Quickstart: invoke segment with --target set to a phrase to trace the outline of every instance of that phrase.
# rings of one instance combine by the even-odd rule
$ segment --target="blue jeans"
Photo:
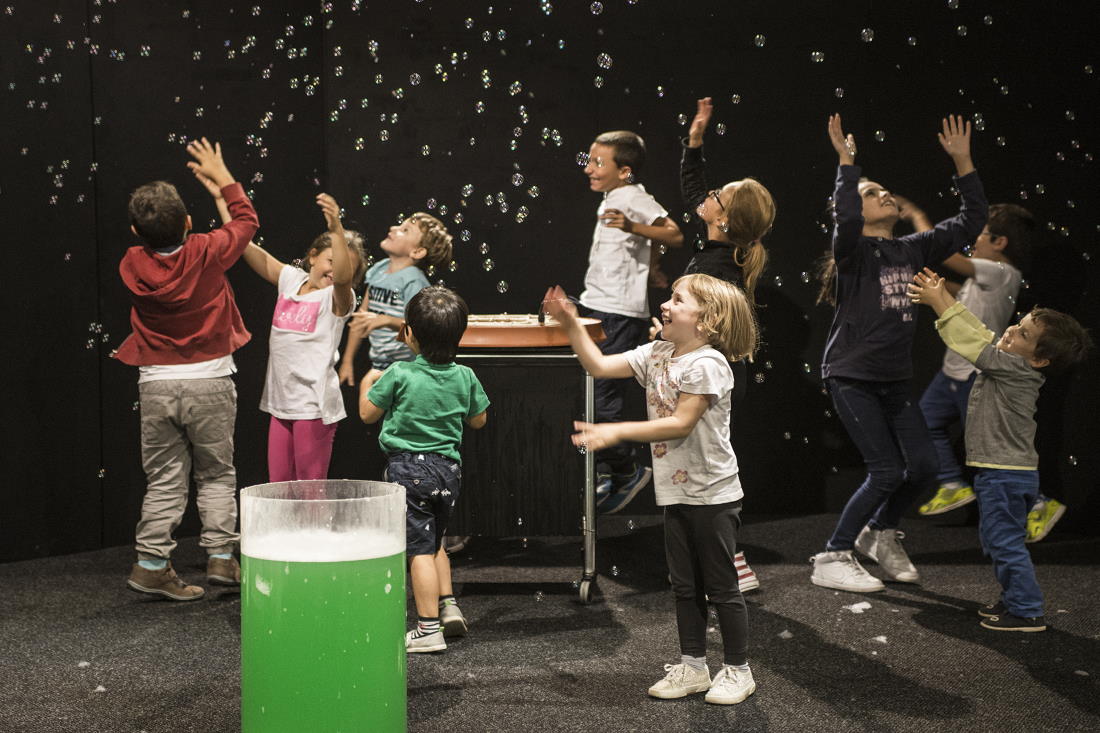
[[[868,524],[874,529],[897,528],[904,513],[918,497],[936,486],[938,467],[935,450],[919,408],[908,399],[909,381],[878,382],[832,377],[825,380],[838,414],[850,437],[860,451],[868,470],[868,475],[846,505],[826,549],[830,551],[852,549],[857,535]]]
[[[1043,615],[1043,596],[1037,582],[1031,556],[1025,545],[1027,516],[1039,493],[1039,476],[1036,470],[978,469],[973,485],[979,508],[979,530],[984,552],[992,559],[995,575],[1002,588],[1002,601],[1011,613],[1019,617],[1030,618]]]
[[[962,423],[964,430],[969,395],[977,374],[973,371],[967,380],[956,380],[946,376],[942,371],[938,371],[929,384],[922,396],[919,404],[939,460],[939,471],[938,480],[940,484],[963,481],[963,471],[956,458],[949,434],[950,427],[957,422]]]

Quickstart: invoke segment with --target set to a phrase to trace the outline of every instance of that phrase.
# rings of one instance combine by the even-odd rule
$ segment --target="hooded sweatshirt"
[[[181,247],[171,254],[159,255],[149,245],[129,248],[120,264],[120,274],[131,295],[131,333],[118,349],[116,357],[124,363],[140,366],[190,364],[227,356],[250,340],[251,336],[244,325],[225,271],[239,259],[258,228],[257,215],[241,184],[233,183],[223,188],[222,193],[232,217],[230,222],[208,233],[189,235]]]

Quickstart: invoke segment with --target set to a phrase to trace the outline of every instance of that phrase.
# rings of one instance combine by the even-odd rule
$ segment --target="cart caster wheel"
[[[595,588],[595,581],[586,579],[581,581],[579,588],[579,600],[581,604],[586,605],[590,604],[592,601]]]

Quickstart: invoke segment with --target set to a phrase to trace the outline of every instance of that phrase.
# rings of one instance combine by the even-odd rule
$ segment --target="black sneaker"
[[[983,618],[988,618],[1001,615],[1007,613],[1007,609],[1002,601],[998,600],[997,602],[985,605],[978,609],[978,615]]]
[[[601,514],[613,514],[623,509],[650,481],[652,474],[652,468],[641,466],[637,466],[632,472],[624,474],[612,474],[611,481],[611,493],[604,499],[598,502],[598,509]]]
[[[1041,632],[1047,629],[1044,617],[1020,618],[1006,611],[1001,614],[984,618],[979,625],[990,630],[1024,632]]]

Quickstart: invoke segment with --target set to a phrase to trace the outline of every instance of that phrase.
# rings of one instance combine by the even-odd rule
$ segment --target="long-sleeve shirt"
[[[861,170],[858,166],[841,165],[838,169],[834,199],[835,223],[832,239],[832,248],[837,274],[836,306],[822,365],[822,377],[841,377],[870,381],[899,381],[912,377],[912,342],[915,331],[916,311],[906,294],[907,287],[916,273],[926,266],[933,267],[977,238],[987,220],[988,204],[977,171],[954,179],[962,199],[958,215],[940,222],[931,230],[894,238],[863,236],[862,202],[858,187]]]
[[[685,269],[684,274],[702,273],[717,277],[740,287],[744,286],[743,270],[734,260],[734,247],[731,243],[708,239],[704,241],[700,250],[696,252]],[[681,193],[686,209],[690,212],[695,212],[697,208],[705,199],[708,194],[702,145],[694,148],[683,144],[680,172]]]
[[[1045,378],[1021,356],[1000,350],[993,345],[994,334],[961,303],[956,302],[942,314],[934,325],[948,347],[976,365],[981,370],[970,393],[967,412],[965,438],[968,466],[1022,470],[1036,470],[1038,465],[1038,456],[1035,446],[1036,423],[1034,417],[1039,391]]]
[[[251,335],[245,327],[225,273],[241,256],[258,228],[258,217],[241,184],[234,183],[221,189],[233,220],[206,234],[191,234],[177,251],[162,256],[146,245],[129,248],[120,263],[120,274],[131,295],[131,333],[118,349],[117,358],[124,363],[140,366],[192,364],[227,356],[250,340]]]

